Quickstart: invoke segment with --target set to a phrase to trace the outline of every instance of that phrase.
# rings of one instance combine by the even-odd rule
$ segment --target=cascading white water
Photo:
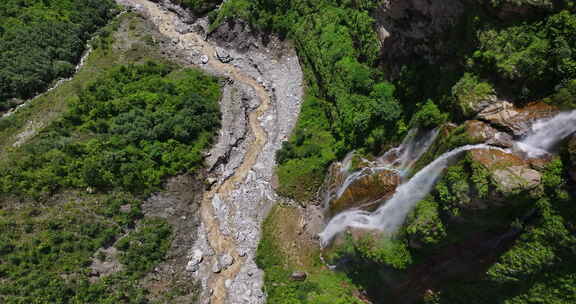
[[[402,176],[405,176],[412,167],[428,149],[437,137],[439,130],[435,129],[429,132],[419,135],[418,129],[413,129],[409,131],[401,145],[388,151],[377,160],[378,164],[384,167],[398,170]],[[393,161],[389,161],[392,157]]]
[[[356,210],[345,211],[332,218],[326,227],[319,235],[322,246],[327,246],[334,236],[349,227],[372,230],[380,230],[388,234],[394,234],[403,223],[410,210],[427,195],[442,172],[448,165],[451,160],[463,152],[473,149],[492,149],[507,152],[511,151],[495,147],[481,144],[464,146],[445,153],[421,170],[406,183],[399,187],[393,197],[375,211],[371,212]],[[515,148],[523,152],[529,157],[537,157],[547,154],[552,147],[576,131],[576,110],[568,112],[563,112],[551,118],[539,120],[533,124],[529,133],[524,139],[515,144]],[[432,135],[432,140],[420,144],[424,146],[416,152],[409,142],[413,139],[407,138],[408,142],[390,151],[382,157],[380,163],[385,163],[392,156],[399,156],[389,164],[404,170],[416,161],[410,157],[420,157],[428,148],[437,134]],[[407,137],[414,137],[412,131]],[[414,147],[418,147],[418,143],[414,143]]]
[[[527,136],[521,141],[516,143],[516,148],[524,152],[530,158],[540,157],[547,154],[550,149],[556,144],[576,131],[576,110],[568,112],[563,112],[551,118],[542,119],[535,122],[532,126]]]
[[[392,148],[374,162],[370,162],[375,166],[368,167],[352,173],[348,173],[354,156],[354,152],[348,153],[341,163],[340,173],[346,177],[343,183],[336,189],[326,193],[323,205],[326,210],[332,200],[339,199],[348,188],[357,180],[366,176],[375,174],[385,170],[396,171],[400,176],[404,176],[412,166],[428,149],[435,139],[439,132],[436,128],[432,131],[419,135],[419,129],[411,129],[406,136],[403,141],[398,147]]]
[[[381,230],[388,234],[394,233],[403,223],[405,218],[412,208],[429,193],[432,187],[444,169],[448,166],[449,162],[459,155],[463,152],[473,149],[491,149],[507,151],[503,149],[482,144],[477,145],[469,145],[458,148],[443,154],[416,174],[406,183],[400,186],[392,198],[374,212],[369,212],[361,210],[351,210],[342,212],[333,218],[319,235],[322,246],[327,246],[334,236],[343,231],[349,227],[373,230]]]

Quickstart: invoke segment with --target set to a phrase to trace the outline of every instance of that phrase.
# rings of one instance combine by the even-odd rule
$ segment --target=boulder
[[[478,114],[478,118],[484,121],[487,121],[494,126],[505,130],[519,137],[527,133],[530,129],[533,122],[539,119],[550,117],[558,113],[558,109],[543,102],[537,102],[531,103],[521,108],[516,107],[511,103],[507,101],[500,101],[488,106]]]
[[[206,55],[202,55],[200,58],[201,63],[203,64],[207,64],[209,61],[209,57]]]
[[[476,120],[470,120],[465,123],[466,130],[468,134],[474,142],[482,142],[488,144],[505,148],[509,148],[513,147],[514,143],[512,136],[507,133],[498,131],[494,128],[486,123]]]
[[[220,263],[223,269],[226,269],[232,265],[233,265],[234,261],[234,259],[231,255],[227,254],[225,254],[220,257]]]
[[[304,272],[298,271],[297,272],[293,272],[290,277],[292,279],[290,280],[298,281],[302,281],[306,280],[307,276],[308,275]]]
[[[491,179],[503,194],[511,194],[519,191],[530,190],[538,186],[541,181],[541,173],[531,168],[529,162],[514,154],[508,153],[498,150],[475,149],[468,152],[472,160],[477,162],[484,166],[489,171]]]
[[[196,249],[192,254],[190,261],[187,263],[186,270],[189,271],[194,272],[198,270],[199,269],[199,265],[203,260],[203,252],[200,250]]]
[[[370,168],[365,168],[361,174],[353,180],[340,196],[331,201],[330,206],[330,211],[334,214],[347,209],[354,208],[361,208],[370,209],[382,200],[390,197],[395,192],[396,188],[401,182],[400,176],[397,172],[390,170],[374,170]]]
[[[229,53],[229,52],[222,48],[218,47],[216,47],[216,57],[223,63],[228,63],[232,61],[233,59]]]
[[[517,191],[533,189],[539,185],[541,181],[541,173],[525,166],[513,166],[501,169],[498,169],[491,171],[492,178],[498,186],[499,190],[505,193],[511,193]]]

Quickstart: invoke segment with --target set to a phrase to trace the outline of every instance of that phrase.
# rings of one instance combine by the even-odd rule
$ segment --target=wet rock
[[[529,130],[533,122],[539,119],[550,117],[558,113],[558,109],[542,102],[531,103],[522,108],[518,108],[508,101],[500,101],[485,108],[482,112],[477,115],[479,119],[490,122],[495,127],[504,129],[516,136],[522,136]]]
[[[223,63],[228,63],[232,61],[233,59],[229,52],[222,48],[216,47],[216,57]]]
[[[374,207],[376,203],[391,196],[395,191],[400,182],[400,177],[397,172],[389,170],[383,170],[376,172],[372,172],[372,169],[368,168],[363,170],[367,171],[365,175],[358,178],[349,185],[342,193],[342,194],[330,203],[330,211],[334,214],[347,209],[355,207],[358,207],[370,209]]]
[[[306,280],[307,276],[308,275],[304,272],[298,271],[297,272],[293,272],[290,277],[292,279],[290,280],[298,281],[302,281]]]
[[[509,148],[513,147],[514,143],[512,136],[507,133],[499,131],[492,127],[486,123],[476,120],[470,120],[465,123],[466,130],[471,139],[475,142],[484,143],[505,148]]]

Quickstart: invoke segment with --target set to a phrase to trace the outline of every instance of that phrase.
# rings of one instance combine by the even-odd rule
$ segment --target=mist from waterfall
[[[576,132],[576,110],[573,111],[560,113],[553,117],[539,120],[533,124],[527,136],[516,144],[516,148],[524,152],[528,157],[533,158],[546,155],[551,148],[565,138]]]
[[[351,210],[342,212],[333,218],[319,235],[322,246],[327,246],[334,236],[343,231],[348,227],[383,231],[387,234],[394,234],[403,223],[405,218],[413,207],[428,194],[436,181],[448,164],[463,152],[474,149],[492,149],[506,151],[503,149],[482,144],[477,145],[469,145],[458,148],[443,154],[434,161],[421,170],[406,183],[399,186],[393,197],[374,212],[369,212],[361,210]]]

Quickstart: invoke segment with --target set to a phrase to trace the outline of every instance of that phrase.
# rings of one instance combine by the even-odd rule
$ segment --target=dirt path
[[[217,275],[213,275],[208,282],[212,295],[210,304],[222,304],[226,302],[227,292],[225,282],[234,278],[241,268],[245,259],[238,254],[234,240],[222,233],[212,203],[213,197],[217,195],[222,199],[227,198],[234,189],[236,183],[242,183],[257,161],[258,157],[267,141],[267,136],[259,121],[260,116],[268,111],[271,99],[266,89],[250,76],[244,74],[232,65],[221,63],[216,56],[216,49],[198,34],[194,33],[180,34],[173,23],[174,14],[165,10],[154,3],[146,0],[129,0],[131,3],[142,6],[159,29],[161,33],[177,42],[194,45],[202,49],[202,53],[209,57],[207,65],[218,74],[243,83],[253,88],[260,102],[259,108],[249,113],[249,120],[250,130],[254,136],[254,140],[249,147],[240,166],[235,171],[232,176],[205,194],[201,208],[201,218],[206,230],[209,244],[217,254],[226,253],[234,258],[235,263]]]

